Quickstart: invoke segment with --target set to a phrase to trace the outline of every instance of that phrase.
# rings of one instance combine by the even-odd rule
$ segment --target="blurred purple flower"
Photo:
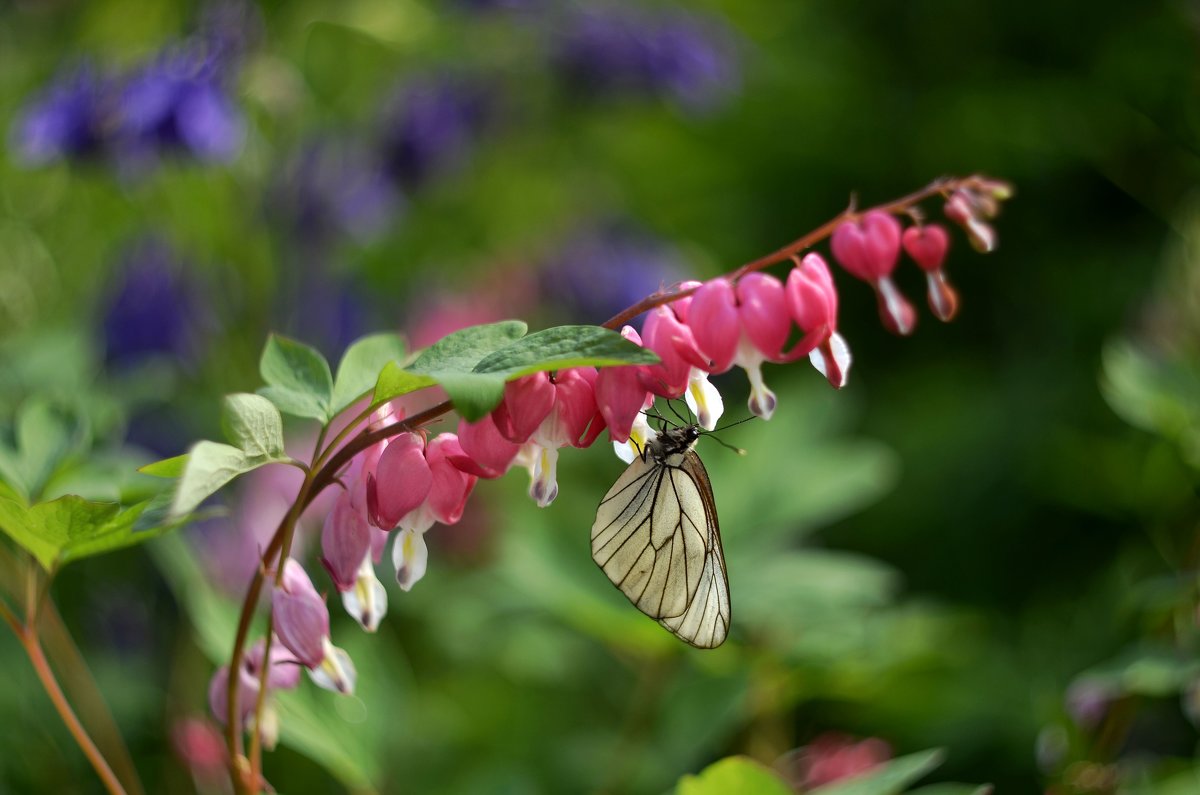
[[[394,180],[407,189],[414,189],[463,165],[493,111],[484,85],[463,78],[441,75],[432,75],[414,79],[399,90],[388,104],[383,116],[380,145],[388,172]]]
[[[1114,685],[1101,679],[1089,678],[1080,678],[1073,682],[1067,689],[1064,699],[1065,709],[1077,726],[1088,730],[1095,729],[1108,713],[1110,705],[1121,696]]]
[[[732,34],[721,22],[682,11],[647,12],[642,10],[593,8],[575,13],[567,22],[554,48],[554,58],[569,84],[595,94],[639,93],[663,96],[690,110],[706,110],[720,104],[737,87],[738,71]]]
[[[220,60],[202,52],[204,48],[193,43],[186,43],[166,50],[158,57],[135,71],[127,80],[121,93],[118,138],[122,153],[136,159],[172,152],[188,153],[204,161],[230,161],[240,152],[245,135],[243,118],[224,85]]]
[[[96,157],[104,151],[113,120],[114,101],[113,82],[88,63],[83,63],[70,70],[61,72],[46,88],[28,103],[13,125],[10,140],[19,160],[27,165],[36,166],[63,159]]]
[[[545,294],[563,304],[567,314],[582,321],[602,322],[660,288],[681,280],[686,272],[679,257],[666,242],[624,224],[610,224],[581,232],[569,239],[543,266],[541,279]]]
[[[188,266],[162,239],[147,238],[132,246],[126,254],[114,277],[115,287],[105,303],[102,323],[106,360],[111,366],[124,366],[157,356],[168,357],[185,366],[194,362],[201,354],[212,318],[199,285],[187,274]]]
[[[240,63],[247,53],[258,44],[264,34],[264,24],[261,11],[257,6],[245,0],[215,0],[204,5],[197,26],[197,37],[204,42],[208,54],[222,70],[229,70]]]
[[[304,238],[307,242],[322,241],[344,234],[361,243],[369,243],[383,233],[402,207],[402,196],[386,175],[384,163],[362,147],[350,141],[328,138],[313,141],[304,146],[288,166],[272,191],[268,211],[292,227],[291,232]]]

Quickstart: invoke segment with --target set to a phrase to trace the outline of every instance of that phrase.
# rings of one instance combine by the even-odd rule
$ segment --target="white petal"
[[[354,692],[357,674],[353,662],[345,651],[332,645],[327,637],[324,641],[325,649],[325,657],[321,664],[315,668],[309,670],[310,679],[321,688],[348,695]]]
[[[354,586],[342,594],[343,605],[349,614],[368,632],[375,632],[387,610],[387,595],[386,590],[375,574],[371,556],[368,553],[360,567]]]
[[[648,420],[643,410],[636,417],[630,432],[630,436],[627,442],[613,442],[614,451],[621,460],[628,464],[641,455],[647,444],[657,436],[657,432],[649,425]],[[653,403],[652,397],[643,409],[649,408]]]
[[[559,453],[558,449],[542,447],[539,451],[532,474],[533,478],[530,485],[529,493],[539,507],[547,507],[553,502],[559,492],[556,479],[556,466]]]
[[[765,420],[769,420],[773,414],[777,404],[776,396],[764,383],[761,368],[761,362],[742,365],[746,373],[751,386],[748,401],[748,407],[751,413]]]
[[[393,544],[393,561],[396,571],[397,580],[401,588],[405,591],[409,591],[425,574],[428,560],[428,550],[422,534],[405,529],[397,531],[397,537]]]
[[[690,372],[688,388],[685,394],[685,399],[689,408],[696,416],[699,425],[706,430],[711,431],[715,428],[724,411],[723,400],[718,390],[708,381],[708,373],[693,367]]]

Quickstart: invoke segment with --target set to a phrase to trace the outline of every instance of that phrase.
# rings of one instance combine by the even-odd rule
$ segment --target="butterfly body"
[[[707,473],[693,447],[701,433],[695,425],[668,429],[647,444],[601,501],[591,535],[593,560],[637,608],[684,641],[700,648],[714,648],[725,641],[730,623],[729,591],[714,499]]]

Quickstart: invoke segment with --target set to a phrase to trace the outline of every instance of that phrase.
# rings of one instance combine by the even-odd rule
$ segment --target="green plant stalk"
[[[26,652],[37,675],[51,701],[73,738],[100,778],[107,791],[113,795],[128,795],[71,707],[58,683],[41,646],[37,633],[36,615],[31,623],[23,624],[5,603],[0,602],[0,611]],[[28,612],[33,612],[32,606]]]
[[[0,547],[0,566],[4,571],[0,583],[12,583],[19,579],[22,566],[27,567],[26,586],[32,593],[32,609],[27,605],[27,620],[23,623],[4,601],[0,598],[0,614],[22,644],[61,717],[71,730],[73,721],[96,751],[96,756],[107,769],[120,771],[115,780],[125,782],[116,791],[139,795],[144,792],[131,758],[105,700],[49,595],[50,576],[38,587],[36,581],[36,570],[31,560],[17,562]],[[53,657],[62,669],[73,673],[67,681],[76,698],[91,704],[85,712],[107,747],[107,753],[101,751],[70,706],[70,701],[60,687],[47,658],[44,644],[48,644]],[[44,670],[39,670],[30,649],[29,640],[37,645],[37,654],[45,663]],[[58,691],[62,701],[55,700],[45,676]],[[61,703],[70,713],[70,719],[59,707]],[[89,759],[96,768],[96,759],[89,755]],[[6,589],[15,597],[10,584]],[[79,742],[81,749],[88,753],[83,743]]]

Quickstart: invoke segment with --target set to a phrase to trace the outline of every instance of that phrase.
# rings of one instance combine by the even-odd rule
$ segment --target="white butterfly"
[[[668,429],[649,442],[600,502],[591,535],[592,557],[608,577],[640,610],[687,643],[700,648],[715,648],[723,643],[729,631],[731,612],[728,582],[711,483],[702,462],[693,449],[701,433],[696,425]]]

